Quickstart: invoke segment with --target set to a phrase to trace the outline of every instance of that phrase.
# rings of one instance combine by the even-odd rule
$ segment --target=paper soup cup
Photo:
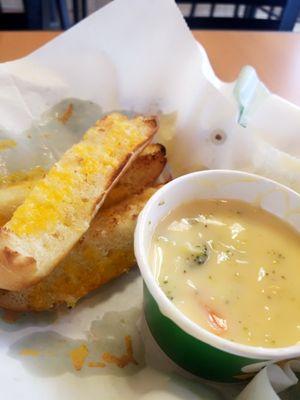
[[[167,184],[155,193],[146,205],[139,217],[135,233],[135,254],[144,282],[144,312],[147,323],[154,338],[164,352],[178,365],[196,375],[209,379],[223,381],[235,381],[249,377],[249,373],[256,371],[268,362],[274,362],[300,356],[300,345],[278,348],[255,347],[236,343],[215,335],[193,322],[180,311],[167,297],[159,286],[153,274],[149,259],[150,244],[157,224],[173,209],[184,203],[199,199],[233,199],[240,200],[259,206],[292,225],[296,230],[300,232],[300,197],[297,193],[286,187],[268,179],[244,172],[221,170],[212,170],[193,173],[178,178]]]

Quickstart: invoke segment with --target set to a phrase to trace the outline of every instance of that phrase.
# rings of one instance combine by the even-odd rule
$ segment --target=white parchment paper
[[[235,83],[223,83],[215,76],[204,49],[194,39],[173,0],[116,0],[110,4],[25,58],[0,65],[0,139],[13,139],[17,145],[0,153],[0,176],[39,165],[47,168],[73,143],[81,136],[88,124],[105,113],[117,110],[168,115],[170,124],[159,132],[158,140],[166,144],[170,165],[176,175],[204,168],[225,168],[246,170],[270,177],[300,190],[300,109],[267,91],[251,68],[243,70]],[[232,398],[241,392],[242,386],[210,384],[173,376],[179,371],[155,369],[155,365],[146,367],[133,376],[97,375],[80,377],[67,370],[62,373],[51,372],[42,377],[25,363],[11,356],[11,348],[30,334],[49,330],[49,323],[45,328],[36,315],[36,320],[16,325],[12,332],[4,324],[0,325],[0,371],[3,379],[2,392],[6,399],[14,399],[21,395],[26,399],[38,399],[42,395],[47,399],[92,399],[96,398],[119,399],[122,392],[122,399],[211,399]],[[95,318],[100,318],[109,310],[122,310],[124,305],[141,307],[141,283],[139,277],[135,276],[107,288],[104,296],[88,298],[75,310],[52,324],[50,330],[73,338],[82,338]],[[284,366],[266,366],[241,393],[238,399],[278,399],[277,393],[298,382],[294,371],[299,371],[299,363],[295,360]],[[66,127],[52,122],[58,102],[67,104],[69,98],[91,103],[92,113],[85,115],[86,104],[75,113],[76,122]]]

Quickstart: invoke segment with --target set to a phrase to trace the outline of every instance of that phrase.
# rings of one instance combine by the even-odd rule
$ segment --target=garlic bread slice
[[[113,279],[126,272],[135,265],[133,243],[135,226],[139,214],[148,200],[156,191],[159,187],[148,187],[138,194],[130,196],[121,202],[109,208],[99,210],[88,230],[81,238],[74,247],[49,275],[35,285],[19,291],[10,291],[0,290],[0,307],[16,311],[41,311],[50,310],[61,305],[74,307],[79,299]]]
[[[157,143],[155,144],[149,144],[138,156],[122,176],[118,182],[109,193],[102,207],[106,208],[118,203],[133,194],[139,193],[146,187],[154,183],[164,169],[167,161],[165,147]],[[0,226],[4,225],[10,219],[16,208],[20,206],[33,188],[45,175],[46,171],[40,169],[38,176],[27,176],[14,183],[0,187]]]
[[[48,173],[33,189],[26,198],[23,204],[17,208],[12,217],[0,231],[0,288],[11,290],[19,290],[34,284],[47,275],[70,250],[88,228],[92,219],[99,209],[109,191],[129,165],[149,142],[157,130],[157,124],[155,118],[148,118],[140,116],[130,119],[122,114],[114,113],[100,120],[86,132],[81,142],[72,146],[54,166],[50,169]]]

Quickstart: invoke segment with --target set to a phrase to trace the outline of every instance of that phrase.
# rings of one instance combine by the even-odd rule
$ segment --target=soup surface
[[[163,219],[157,227],[153,239],[150,255],[150,261],[160,286],[170,300],[190,319],[213,333],[230,340],[244,344],[267,347],[282,347],[300,342],[300,235],[287,224],[266,211],[243,202],[231,200],[201,200],[180,206]]]

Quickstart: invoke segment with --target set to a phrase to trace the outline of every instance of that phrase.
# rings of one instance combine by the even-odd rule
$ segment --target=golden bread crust
[[[1,278],[5,285],[13,288],[13,290],[20,290],[23,286],[26,281],[28,276],[30,277],[35,274],[36,270],[36,262],[33,257],[25,256],[10,248],[5,246],[0,253],[0,274]]]

